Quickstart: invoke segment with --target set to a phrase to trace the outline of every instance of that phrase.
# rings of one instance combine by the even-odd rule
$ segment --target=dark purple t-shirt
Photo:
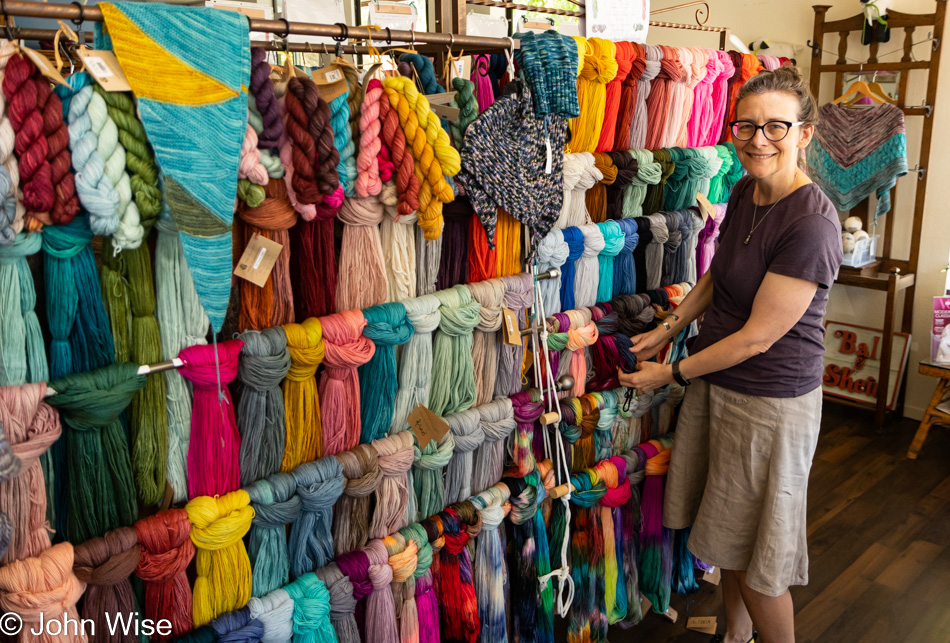
[[[825,313],[829,289],[835,278],[842,259],[839,218],[832,204],[816,184],[804,185],[782,199],[765,219],[770,205],[758,206],[757,222],[761,221],[747,245],[743,243],[751,229],[754,207],[752,182],[748,176],[737,182],[730,198],[717,249],[710,268],[714,289],[713,296],[692,349],[695,353],[740,330],[749,319],[756,294],[767,272],[817,282],[819,287],[807,311],[792,329],[766,351],[730,368],[703,376],[708,382],[737,392],[768,397],[798,397],[820,386],[824,350],[822,321]]]

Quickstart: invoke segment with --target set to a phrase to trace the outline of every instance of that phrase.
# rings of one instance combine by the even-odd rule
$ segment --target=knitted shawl
[[[890,191],[896,184],[896,179],[907,173],[906,142],[903,111],[895,105],[886,104],[866,109],[851,109],[829,103],[820,108],[820,118],[808,163],[809,175],[831,200],[837,209],[843,211],[851,209],[875,191],[878,200],[874,219],[890,210]]]
[[[231,230],[241,150],[247,126],[247,87],[250,81],[250,52],[248,22],[244,15],[215,9],[121,2],[100,5],[108,32],[97,24],[97,47],[114,51],[138,101],[138,111],[164,177],[164,196],[181,236],[185,258],[194,277],[195,288],[215,331],[220,331],[228,305],[232,265]]]

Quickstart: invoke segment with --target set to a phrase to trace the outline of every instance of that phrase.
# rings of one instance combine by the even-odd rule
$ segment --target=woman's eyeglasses
[[[753,138],[758,130],[762,130],[763,134],[769,141],[778,142],[784,139],[792,127],[797,126],[804,125],[804,122],[770,121],[762,125],[758,125],[749,121],[733,121],[729,123],[732,134],[735,139],[741,141],[748,141]]]

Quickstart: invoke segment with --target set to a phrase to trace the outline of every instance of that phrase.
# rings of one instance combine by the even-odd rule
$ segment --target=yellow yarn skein
[[[570,148],[572,152],[594,152],[599,141],[605,117],[606,99],[606,85],[615,78],[618,72],[618,64],[616,60],[616,46],[613,42],[598,38],[592,38],[588,41],[591,47],[591,53],[586,56],[584,66],[579,77],[577,85],[580,115],[571,121],[572,138]]]
[[[438,159],[446,176],[456,176],[460,170],[460,154],[451,144],[446,130],[442,128],[439,118],[431,110],[430,104],[425,96],[419,93],[413,81],[407,77],[389,77],[384,80],[384,86],[388,85],[406,97],[411,108],[416,112],[419,124],[426,131],[426,140],[433,148],[435,155]]]
[[[420,124],[417,112],[413,110],[407,97],[399,92],[391,83],[387,86],[384,80],[384,88],[391,105],[397,113],[408,144],[412,149],[415,162],[415,172],[420,181],[418,223],[424,234],[425,238],[431,240],[436,239],[441,235],[443,226],[442,205],[455,199],[451,188],[445,180],[441,164],[428,140],[424,127]]]
[[[322,455],[322,426],[316,372],[326,356],[321,324],[317,318],[308,318],[301,324],[287,324],[282,326],[287,338],[288,349],[291,357],[291,366],[281,385],[284,399],[286,432],[284,452],[281,465],[281,472],[291,472],[301,464],[313,461]]]
[[[573,36],[578,50],[578,63],[577,76],[580,77],[584,67],[585,58],[593,52],[589,42],[585,37],[577,36]]]
[[[191,539],[197,549],[196,558],[196,577],[193,593],[193,619],[196,626],[204,625],[221,614],[242,608],[250,599],[252,587],[252,572],[249,559],[242,538],[249,530],[255,514],[246,491],[238,490],[218,497],[200,496],[193,499],[185,507],[189,520],[192,524]]]

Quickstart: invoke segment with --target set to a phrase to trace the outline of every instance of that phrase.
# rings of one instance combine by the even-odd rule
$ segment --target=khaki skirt
[[[700,560],[724,569],[746,571],[746,584],[753,590],[771,596],[780,596],[792,585],[805,585],[808,581],[808,559],[806,539],[806,502],[808,477],[819,434],[822,398],[821,387],[796,398],[771,398],[738,393],[697,379],[687,390],[676,429],[665,495],[663,523],[668,528],[680,529],[693,525],[687,547]]]

